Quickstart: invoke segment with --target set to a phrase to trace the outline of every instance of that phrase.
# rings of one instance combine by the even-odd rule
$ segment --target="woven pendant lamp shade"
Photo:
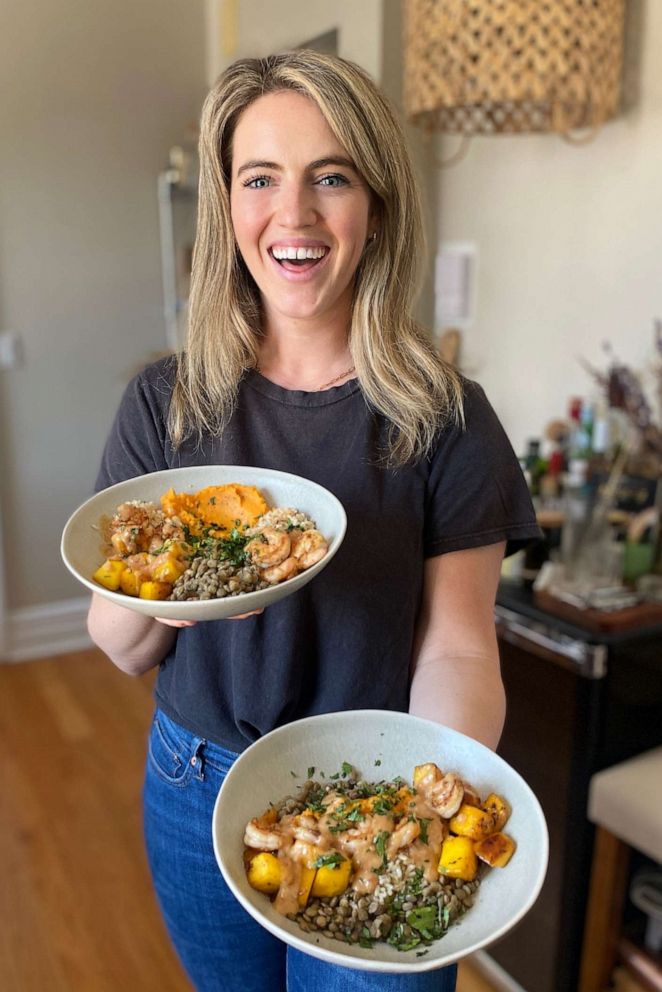
[[[427,130],[469,134],[505,132],[568,132],[573,129],[599,126],[618,112],[621,86],[625,0],[405,0],[405,105],[408,119]]]

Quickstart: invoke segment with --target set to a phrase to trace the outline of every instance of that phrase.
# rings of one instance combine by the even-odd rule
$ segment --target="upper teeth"
[[[321,247],[273,247],[272,252],[274,258],[282,260],[287,259],[297,260],[298,259],[318,259],[324,256],[327,248]]]

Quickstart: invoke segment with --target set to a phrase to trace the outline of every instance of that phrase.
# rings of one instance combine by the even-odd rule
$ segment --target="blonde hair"
[[[370,188],[378,220],[377,238],[368,244],[356,271],[349,346],[363,393],[371,407],[386,418],[390,426],[388,463],[398,465],[428,454],[441,425],[462,420],[461,377],[436,354],[426,330],[410,316],[424,249],[419,195],[401,129],[390,106],[368,75],[353,62],[307,50],[297,50],[260,59],[242,59],[229,66],[209,93],[203,106],[199,143],[200,165],[198,223],[193,262],[186,349],[179,355],[169,423],[171,438],[177,447],[189,433],[220,435],[235,407],[239,383],[246,369],[256,365],[260,332],[260,300],[258,290],[236,246],[230,214],[231,140],[240,114],[260,96],[286,89],[311,97]]]

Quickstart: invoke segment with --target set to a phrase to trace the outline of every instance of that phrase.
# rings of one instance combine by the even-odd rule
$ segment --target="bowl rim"
[[[545,816],[538,798],[521,774],[495,751],[463,733],[445,725],[401,711],[369,709],[330,712],[301,718],[278,727],[261,737],[241,753],[228,772],[219,790],[214,804],[211,827],[213,847],[217,865],[226,883],[239,902],[256,921],[275,936],[301,951],[328,962],[357,970],[387,973],[410,973],[430,971],[446,967],[494,943],[516,926],[535,904],[544,883],[548,868],[549,852],[549,834]],[[340,716],[356,720],[381,720],[394,717],[406,718],[470,743],[473,749],[486,752],[518,779],[527,794],[538,828],[540,854],[537,869],[526,899],[514,915],[483,938],[473,942],[466,948],[439,958],[419,958],[402,962],[375,960],[368,957],[345,955],[342,950],[331,951],[275,924],[248,899],[234,881],[230,872],[226,874],[216,828],[222,796],[228,780],[233,783],[240,771],[236,771],[242,758],[250,750],[259,748],[265,742],[270,745],[280,737],[285,737],[294,726],[318,725],[322,722],[336,722]]]
[[[145,479],[171,478],[179,473],[206,475],[216,469],[258,476],[264,475],[276,481],[294,481],[320,494],[337,512],[339,524],[338,531],[329,544],[328,552],[319,564],[324,568],[336,554],[344,539],[347,528],[347,515],[343,505],[336,495],[321,484],[294,473],[254,466],[227,464],[186,466],[139,474],[107,487],[89,497],[72,512],[65,523],[60,540],[60,553],[63,562],[72,575],[91,592],[96,593],[120,606],[148,615],[147,609],[138,609],[135,602],[149,603],[102,587],[91,578],[82,574],[71,561],[68,547],[72,532],[94,503],[107,498],[115,491],[119,491]],[[159,613],[169,619],[179,619],[174,615],[184,610],[182,619],[186,619],[202,604],[230,603],[228,598],[221,600],[159,600]],[[295,591],[313,579],[322,569],[314,565],[309,569],[272,587],[283,592],[279,598],[285,598],[288,589]],[[237,612],[248,612],[258,606],[266,590],[257,590],[232,597],[232,606],[242,607]],[[196,491],[193,484],[188,491]],[[237,479],[238,484],[249,484]]]

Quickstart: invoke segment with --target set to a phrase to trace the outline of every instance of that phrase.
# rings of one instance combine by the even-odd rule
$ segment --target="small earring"
[[[377,233],[375,230],[370,236],[369,241],[371,242],[375,242],[377,238]]]

